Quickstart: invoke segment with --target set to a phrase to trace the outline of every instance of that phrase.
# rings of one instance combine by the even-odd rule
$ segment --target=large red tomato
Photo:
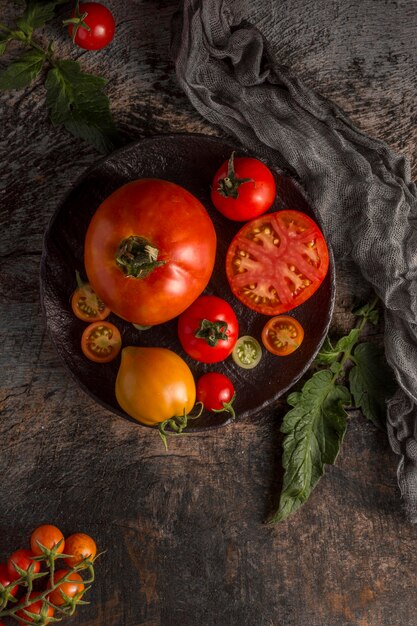
[[[226,254],[226,272],[232,291],[241,302],[259,313],[273,316],[286,312],[303,303],[318,289],[325,277],[329,266],[328,250],[323,235],[315,222],[304,213],[292,210],[283,210],[278,212],[266,214],[247,223],[235,236]]]
[[[90,222],[85,241],[85,267],[91,286],[104,303],[115,313],[126,320],[144,326],[159,324],[177,316],[197,298],[207,285],[213,269],[216,250],[216,236],[213,224],[205,208],[189,191],[173,183],[157,179],[142,179],[124,185],[108,197],[99,207]]]

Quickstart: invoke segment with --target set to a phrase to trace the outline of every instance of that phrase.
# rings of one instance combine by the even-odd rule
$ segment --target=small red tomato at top
[[[2,563],[1,565],[0,563],[0,583],[3,587],[7,587],[9,585],[13,582],[13,578],[10,575],[7,565]],[[15,596],[17,592],[18,588],[17,584],[14,586],[9,588],[8,593],[9,591],[10,595]]]
[[[64,537],[61,531],[56,526],[44,524],[40,526],[33,531],[31,535],[30,542],[32,552],[36,555],[39,556],[44,553],[41,547],[42,546],[48,550],[52,550],[54,547],[57,554],[61,554],[64,550]]]
[[[272,173],[266,165],[257,159],[249,157],[235,157],[233,152],[229,160],[224,162],[214,176],[211,192],[211,199],[215,207],[227,218],[237,221],[246,221],[265,213],[272,205],[276,195],[276,184]]]
[[[33,573],[38,573],[40,569],[40,562],[32,559],[36,556],[31,550],[25,549],[19,549],[11,554],[7,562],[7,569],[9,574],[14,581],[21,577],[15,566],[19,567],[21,570],[26,571],[32,566]]]
[[[78,9],[73,12],[72,17],[63,23],[68,26],[69,34],[75,44],[83,49],[92,50],[98,50],[103,48],[111,42],[114,36],[115,30],[115,20],[110,10],[102,4],[95,2],[87,2],[79,4]]]
[[[35,600],[32,604],[28,605],[25,609],[21,609],[16,612],[16,616],[22,618],[18,621],[22,624],[28,622],[32,622],[39,623],[39,615],[45,618],[42,622],[42,624],[47,624],[50,622],[49,617],[53,617],[54,613],[54,609],[45,602],[41,600]],[[28,599],[34,599],[40,596],[39,592],[31,592]],[[26,613],[26,612],[34,614],[34,619]]]
[[[232,381],[226,376],[220,373],[214,372],[209,372],[200,377],[196,386],[196,399],[203,404],[206,409],[210,411],[217,412],[227,411],[231,414],[233,419],[235,418],[235,412],[232,404],[235,397],[235,390]]]
[[[227,358],[231,353],[238,337],[238,321],[232,307],[224,300],[216,296],[207,295],[198,297],[179,317],[178,324],[178,335],[183,348],[187,354],[197,361],[208,363],[218,362]]]

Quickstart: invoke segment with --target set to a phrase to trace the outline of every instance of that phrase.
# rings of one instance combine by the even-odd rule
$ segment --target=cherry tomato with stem
[[[78,572],[72,572],[68,569],[61,569],[54,572],[54,585],[58,583],[63,578],[68,575],[67,579],[52,590],[48,597],[49,601],[56,606],[61,606],[68,603],[68,600],[64,597],[66,596],[71,599],[77,596],[80,600],[85,588],[82,578]],[[50,583],[48,583],[48,587],[50,587]]]
[[[198,361],[206,363],[212,363],[224,360],[231,354],[237,340],[239,329],[237,318],[231,306],[223,299],[216,296],[207,295],[198,297],[180,316],[178,320],[178,334],[182,347],[189,356]]]
[[[38,527],[31,533],[30,544],[33,555],[40,556],[46,552],[41,548],[43,547],[47,550],[53,550],[57,554],[61,554],[64,550],[64,536],[60,530],[54,525],[45,524]]]
[[[8,570],[7,565],[2,563],[0,566],[0,583],[3,587],[7,587],[13,583],[15,579],[13,579]],[[18,585],[8,587],[8,592],[11,596],[15,596],[18,590]]]
[[[97,553],[97,547],[95,541],[88,535],[84,533],[74,533],[65,539],[65,548],[66,554],[71,555],[64,558],[65,563],[71,568],[80,564],[85,559],[93,561]]]
[[[32,559],[36,556],[31,550],[25,549],[19,549],[10,555],[7,561],[7,569],[10,576],[13,580],[17,580],[21,576],[15,567],[16,566],[22,570],[26,572],[31,568],[31,571],[35,574],[40,571],[40,562]]]
[[[47,624],[51,621],[47,618],[52,618],[54,614],[54,609],[50,606],[43,600],[36,600],[36,598],[39,598],[39,592],[31,592],[28,599],[34,599],[34,602],[29,605],[24,609],[20,609],[20,610],[16,612],[16,617],[21,618],[20,623],[24,624],[26,619],[26,622],[34,622],[38,624],[40,615],[43,619],[42,624]],[[33,616],[27,614],[29,613],[33,614]]]
[[[245,221],[255,218],[268,210],[273,203],[276,195],[276,186],[273,174],[265,164],[257,159],[249,157],[235,157],[233,152],[230,159],[224,162],[216,173],[212,184],[211,199],[215,207],[227,218],[237,221]]]
[[[122,343],[120,332],[114,324],[106,321],[101,321],[90,324],[84,331],[81,340],[81,347],[84,354],[89,360],[98,363],[106,363],[115,359],[120,351]]]
[[[233,383],[226,375],[215,372],[209,372],[200,377],[196,385],[196,395],[197,401],[201,402],[207,410],[214,412],[221,412],[225,411],[230,413],[234,420],[236,416],[232,405],[235,399],[235,391]]]
[[[304,330],[301,324],[294,318],[290,316],[282,315],[271,318],[265,325],[262,331],[262,341],[266,349],[274,355],[285,356],[292,354],[301,344],[304,338]]]
[[[83,321],[90,322],[101,321],[108,317],[111,312],[109,308],[105,306],[101,299],[96,294],[89,283],[82,281],[78,272],[76,272],[77,280],[77,287],[73,293],[71,299],[71,304],[72,310],[76,317]]]
[[[64,21],[64,25],[68,25],[68,31],[70,36],[75,44],[80,47],[87,50],[98,50],[104,48],[112,41],[115,31],[115,21],[113,15],[109,9],[103,5],[97,2],[88,2],[82,3],[76,2],[76,7],[70,19]]]
[[[269,213],[253,220],[244,225],[232,240],[226,255],[226,273],[232,292],[242,303],[259,313],[272,316],[287,312],[308,300],[318,289],[326,276],[329,265],[329,255],[325,239],[318,226],[311,218],[302,212],[291,210],[284,210],[274,213]]]

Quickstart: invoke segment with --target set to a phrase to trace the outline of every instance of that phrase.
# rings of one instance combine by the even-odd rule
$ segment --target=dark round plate
[[[81,352],[80,337],[87,324],[76,318],[71,311],[70,298],[75,286],[75,270],[85,277],[83,262],[83,247],[86,231],[92,215],[103,200],[111,193],[126,182],[143,177],[162,178],[176,183],[186,188],[202,202],[212,218],[218,237],[218,248],[215,268],[210,282],[205,292],[218,295],[226,299],[234,308],[240,324],[240,335],[253,335],[260,341],[261,331],[268,318],[249,310],[232,295],[225,274],[224,261],[229,242],[243,224],[225,219],[212,205],[210,199],[210,185],[215,172],[236,148],[239,155],[248,153],[245,149],[217,138],[201,135],[176,134],[149,138],[123,148],[101,161],[80,178],[54,214],[45,235],[41,269],[41,297],[48,330],[57,351],[72,374],[84,390],[107,409],[123,417],[132,419],[119,408],[114,391],[115,381],[121,357],[108,364],[96,364],[87,360]],[[306,302],[290,313],[301,322],[305,330],[305,338],[301,347],[289,357],[272,356],[264,348],[261,363],[253,370],[245,370],[238,367],[230,357],[222,363],[206,365],[195,362],[184,353],[177,337],[175,319],[145,331],[138,331],[130,324],[112,314],[108,319],[117,325],[121,332],[123,345],[161,346],[169,348],[181,355],[189,365],[196,379],[206,371],[219,371],[226,374],[233,380],[236,390],[235,410],[238,418],[251,416],[269,407],[300,378],[312,362],[324,339],[330,323],[334,303],[335,287],[332,252],[329,273],[317,292]],[[285,207],[300,210],[317,219],[302,191],[294,181],[272,167],[277,185],[277,198],[270,211],[275,211]],[[230,419],[228,413],[204,412],[200,419],[190,422],[189,430],[201,430],[226,424]]]

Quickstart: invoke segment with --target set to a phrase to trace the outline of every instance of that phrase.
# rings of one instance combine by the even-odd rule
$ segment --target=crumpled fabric
[[[224,0],[184,0],[173,20],[172,51],[178,80],[191,102],[200,114],[272,164],[295,175],[306,192],[317,212],[326,237],[331,244],[336,258],[352,260],[384,304],[386,356],[400,386],[387,408],[388,435],[393,451],[399,455],[398,482],[409,519],[417,522],[417,193],[411,178],[409,162],[396,154],[383,142],[369,137],[358,129],[335,104],[306,87],[286,66],[280,65],[274,57],[272,47],[256,24],[257,7],[263,0],[242,1]],[[269,29],[269,35],[279,37],[279,33]]]

